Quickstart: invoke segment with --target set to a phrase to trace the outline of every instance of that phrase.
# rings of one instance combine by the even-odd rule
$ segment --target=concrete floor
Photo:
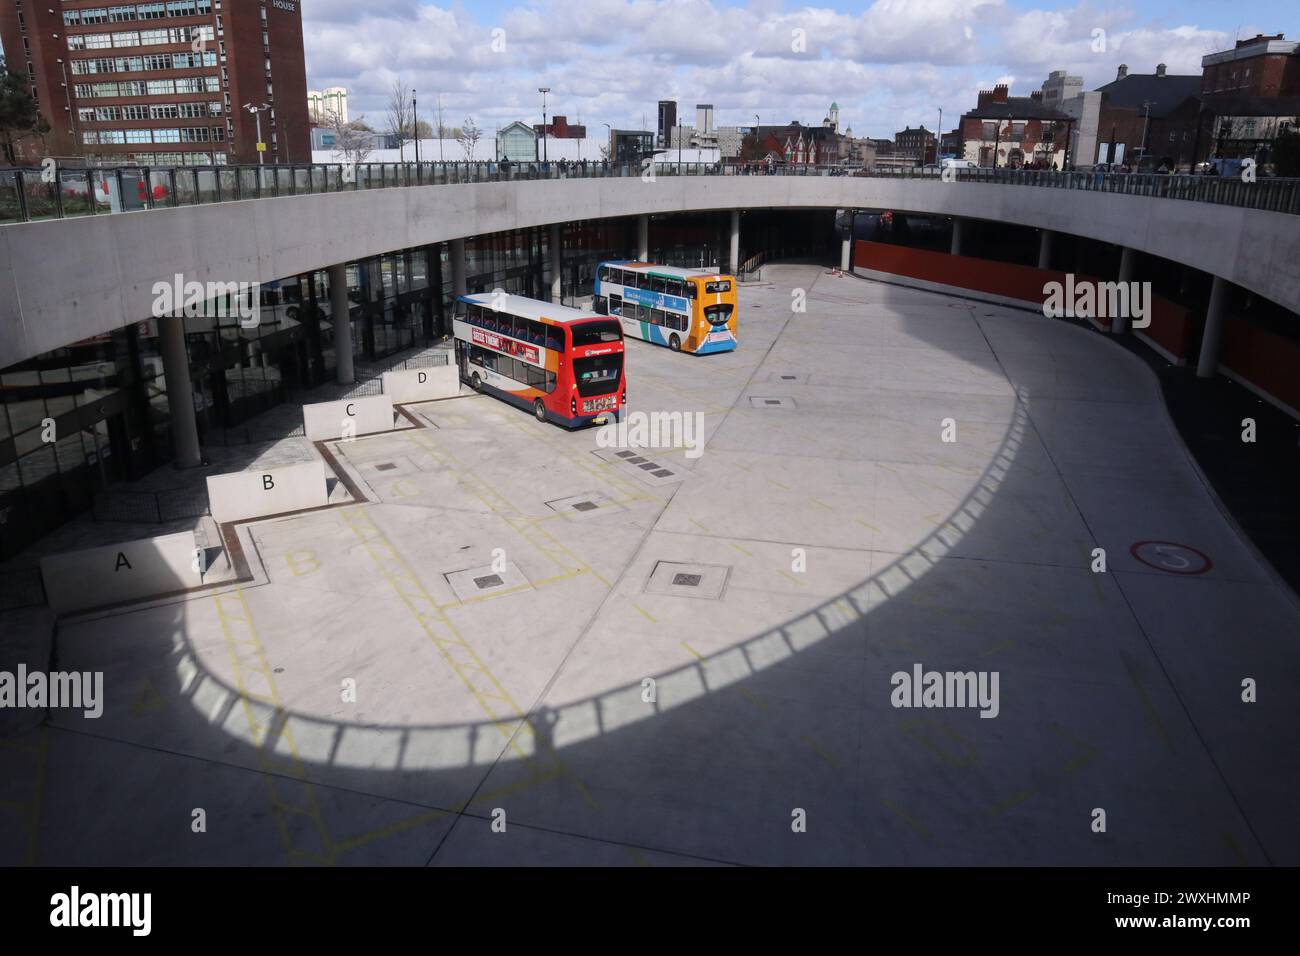
[[[741,350],[702,359],[628,342],[630,410],[703,412],[708,449],[696,459],[675,448],[644,453],[673,474],[657,477],[596,446],[597,431],[565,432],[482,395],[410,407],[423,427],[330,447],[369,502],[242,527],[255,583],[182,601],[60,624],[58,668],[105,671],[107,706],[99,721],[58,712],[44,729],[0,743],[0,863],[127,864],[1231,864],[1300,863],[1295,809],[1300,778],[1300,610],[1221,514],[1169,422],[1150,371],[1102,337],[1036,316],[793,266],[767,266],[765,285],[741,289]],[[927,670],[999,672],[1000,711],[892,708],[890,675],[920,661]],[[1129,553],[1141,541],[1178,542],[1212,557],[1206,574],[1172,574]],[[673,572],[700,574],[698,589],[673,585]],[[1241,702],[1244,678],[1258,681],[1258,703]],[[1096,547],[1106,549],[1107,573],[1089,570]],[[502,584],[481,591],[472,580],[496,573]],[[1093,832],[1094,808],[1106,810],[1106,832]],[[201,807],[207,832],[190,827]]]

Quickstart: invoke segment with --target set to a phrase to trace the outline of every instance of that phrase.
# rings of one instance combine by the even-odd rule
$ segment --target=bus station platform
[[[1044,316],[792,265],[767,265],[762,287],[740,286],[738,350],[703,358],[627,341],[628,412],[698,420],[700,447],[609,448],[596,428],[566,432],[483,394],[397,404],[400,428],[350,439],[291,437],[237,463],[245,470],[323,462],[327,496],[308,510],[224,522],[218,530],[235,575],[201,590],[64,617],[55,638],[60,669],[104,672],[103,717],[53,709],[45,725],[0,740],[0,862],[63,866],[140,864],[1085,865],[1300,865],[1300,832],[1294,825],[1300,766],[1300,604],[1228,518],[1172,426],[1151,370],[1105,337]],[[981,674],[998,695],[984,706],[896,693],[899,674]],[[133,528],[136,538],[175,531]]]

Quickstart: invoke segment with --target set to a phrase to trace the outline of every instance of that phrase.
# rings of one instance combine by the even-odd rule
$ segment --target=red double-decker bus
[[[462,382],[533,412],[538,421],[551,421],[569,427],[618,419],[626,397],[623,335],[617,320],[516,295],[498,292],[458,296],[453,324],[457,362]]]

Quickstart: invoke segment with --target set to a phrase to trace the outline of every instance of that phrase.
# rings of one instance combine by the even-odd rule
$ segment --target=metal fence
[[[44,605],[47,601],[42,577],[39,568],[20,568],[8,570],[0,570],[0,611],[6,611]]]
[[[156,492],[119,490],[95,496],[92,512],[95,521],[152,524],[164,523],[182,519],[201,517],[210,514],[208,498],[205,491],[189,489],[173,489]]]
[[[14,168],[0,170],[0,224],[288,196],[415,186],[585,178],[661,177],[757,175],[942,179],[938,167],[897,170],[872,170],[838,166],[741,166],[718,163],[659,164],[583,162],[521,163],[473,162],[174,167]],[[1300,215],[1300,179],[1263,177],[1252,183],[1231,177],[978,168],[955,170],[955,181],[1089,190],[1230,205]]]

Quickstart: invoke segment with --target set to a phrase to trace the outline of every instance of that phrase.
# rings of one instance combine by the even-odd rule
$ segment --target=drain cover
[[[725,588],[730,570],[728,566],[681,562],[660,561],[656,564],[644,589],[648,593],[713,600],[720,598]]]
[[[600,492],[589,491],[585,493],[546,502],[547,507],[568,519],[573,520],[609,514],[615,512],[626,510],[621,504],[616,503]]]
[[[396,464],[389,462],[376,464],[375,469],[378,471],[391,471],[396,470],[397,466]]]
[[[795,408],[796,404],[794,399],[789,397],[774,397],[750,396],[750,401],[752,406],[760,408],[769,408],[773,407],[788,408]]]
[[[530,586],[530,582],[513,562],[505,561],[504,567],[488,565],[444,573],[444,578],[460,602],[467,602],[494,599],[499,595],[515,594]]]
[[[668,469],[663,468],[650,472],[656,477],[660,477],[660,478],[672,476],[674,473]]]

